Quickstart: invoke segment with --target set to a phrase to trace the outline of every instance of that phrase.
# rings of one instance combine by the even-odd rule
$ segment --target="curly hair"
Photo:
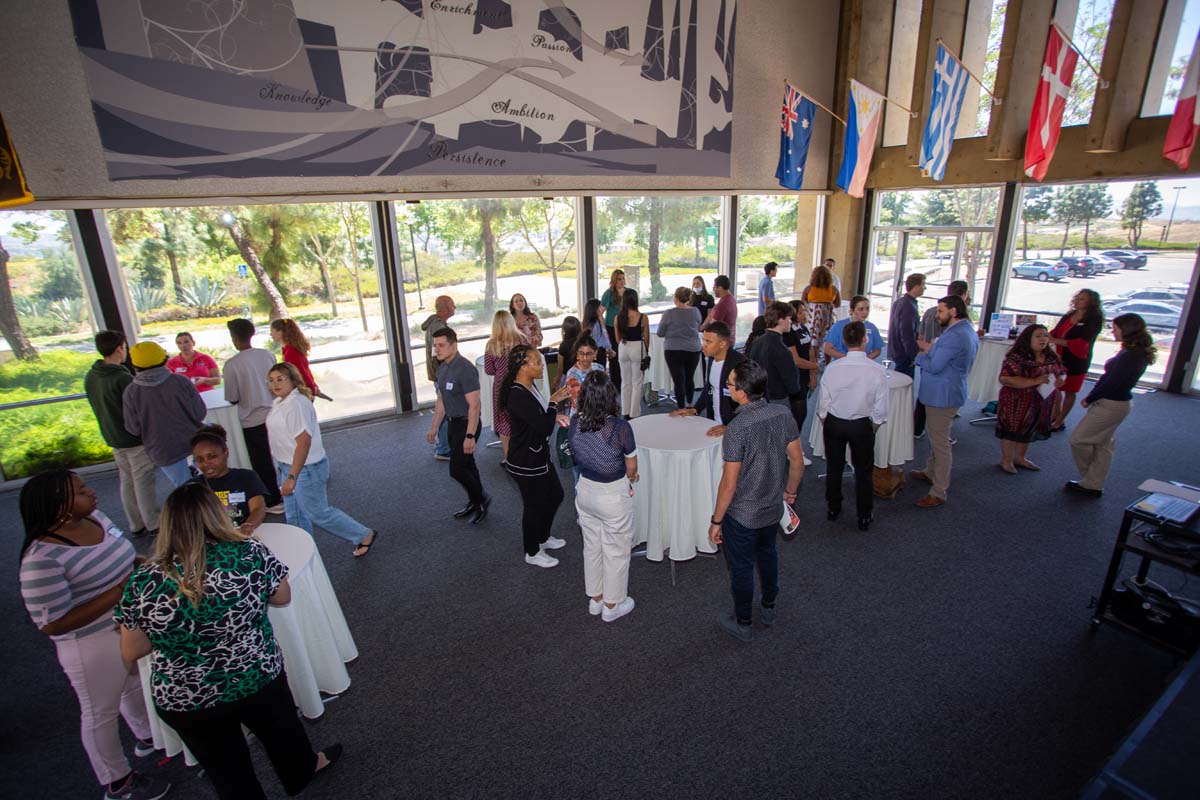
[[[283,342],[305,355],[311,351],[311,344],[295,321],[290,318],[282,318],[272,321],[270,326],[272,330],[281,332]]]
[[[605,372],[597,370],[589,373],[581,384],[578,396],[576,417],[579,432],[600,431],[609,417],[619,416],[620,409],[616,387]]]
[[[1153,339],[1146,327],[1146,323],[1140,315],[1134,313],[1120,314],[1112,320],[1113,325],[1119,330],[1122,349],[1137,350],[1143,350],[1148,364],[1154,364],[1157,356],[1157,349],[1153,344]]]
[[[507,408],[508,398],[519,371],[525,364],[528,354],[537,349],[530,345],[518,344],[509,351],[506,371],[499,390],[499,403],[502,408]]]

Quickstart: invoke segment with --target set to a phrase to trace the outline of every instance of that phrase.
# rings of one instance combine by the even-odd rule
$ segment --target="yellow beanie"
[[[134,366],[140,369],[152,368],[163,364],[168,358],[167,352],[157,343],[150,341],[145,341],[134,345],[129,352],[130,358]]]

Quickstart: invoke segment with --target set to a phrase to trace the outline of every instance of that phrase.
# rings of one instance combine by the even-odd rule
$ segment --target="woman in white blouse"
[[[285,362],[276,364],[268,372],[268,384],[275,399],[266,421],[271,452],[276,461],[279,484],[284,501],[287,522],[311,533],[314,522],[331,533],[353,543],[355,557],[365,556],[378,538],[378,532],[367,528],[342,511],[329,504],[326,487],[329,476],[329,466],[310,392],[295,366]]]

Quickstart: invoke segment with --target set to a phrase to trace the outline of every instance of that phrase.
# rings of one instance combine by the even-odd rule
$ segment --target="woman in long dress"
[[[499,401],[499,397],[502,380],[506,372],[509,352],[518,344],[528,344],[527,340],[518,328],[512,315],[507,311],[502,309],[495,312],[493,320],[491,336],[485,345],[484,358],[484,369],[486,374],[493,377],[492,394],[493,430],[501,442],[503,455],[507,457],[511,428],[511,421],[508,411]]]
[[[1001,470],[1014,475],[1021,468],[1036,471],[1041,468],[1027,458],[1027,451],[1032,442],[1049,438],[1058,391],[1065,379],[1066,369],[1050,347],[1050,336],[1045,326],[1034,324],[1025,328],[1009,351],[1002,366],[999,378],[1001,386],[997,407],[997,419],[995,433],[1001,444]],[[1042,387],[1048,385],[1054,386],[1053,392],[1043,393]]]
[[[824,338],[834,322],[835,309],[840,307],[841,301],[840,295],[835,285],[833,275],[827,267],[820,265],[813,268],[809,285],[803,290],[801,299],[808,304],[810,315],[809,330],[812,336],[813,352],[817,353],[819,358],[823,350]]]

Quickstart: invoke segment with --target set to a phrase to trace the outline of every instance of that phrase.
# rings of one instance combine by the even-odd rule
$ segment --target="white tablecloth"
[[[968,375],[968,399],[984,404],[998,400],[1000,387],[999,374],[1005,357],[1013,343],[1010,339],[996,340],[983,338],[980,342],[980,346],[974,363]]]
[[[226,401],[223,386],[217,386],[211,390],[200,394],[207,408],[204,422],[219,424],[226,430],[229,453],[229,466],[234,468],[251,469],[252,467],[239,418],[237,407]]]
[[[650,348],[651,364],[645,375],[645,383],[660,392],[667,393],[673,392],[673,382],[666,362],[664,346],[665,339],[657,336],[658,324],[652,324],[650,331]],[[695,385],[697,389],[703,386],[703,357],[698,364],[695,377]]]
[[[493,390],[494,378],[486,373],[484,369],[484,359],[481,355],[475,360],[480,382],[480,397],[481,407],[480,422],[483,427],[491,428],[493,421]],[[547,374],[547,369],[544,369],[539,385],[544,398],[549,398],[550,392]]]
[[[888,421],[877,430],[875,438],[874,463],[876,467],[883,468],[902,465],[911,460],[914,454],[913,435],[913,380],[905,374],[889,371]],[[812,423],[810,429],[810,443],[813,456],[824,458],[823,421],[816,414],[816,406],[814,402]],[[850,463],[849,454],[846,463]]]
[[[714,424],[711,420],[695,417],[672,418],[666,415],[654,414],[631,420],[637,445],[639,482],[634,485],[635,543],[647,543],[646,557],[653,561],[661,561],[666,550],[674,562],[692,559],[697,552],[716,553],[707,535],[722,469],[721,438],[707,437],[706,433]]]
[[[288,605],[268,608],[268,615],[283,656],[290,690],[297,705],[305,717],[312,719],[322,715],[325,709],[319,693],[337,694],[349,688],[350,680],[345,664],[359,655],[319,554],[309,533],[287,524],[263,523],[254,534],[287,566],[292,599]],[[150,719],[155,746],[172,756],[183,752],[189,766],[196,763],[175,732],[158,717],[157,713],[150,713]],[[147,709],[154,710],[150,687],[150,656],[145,656],[138,663]]]

